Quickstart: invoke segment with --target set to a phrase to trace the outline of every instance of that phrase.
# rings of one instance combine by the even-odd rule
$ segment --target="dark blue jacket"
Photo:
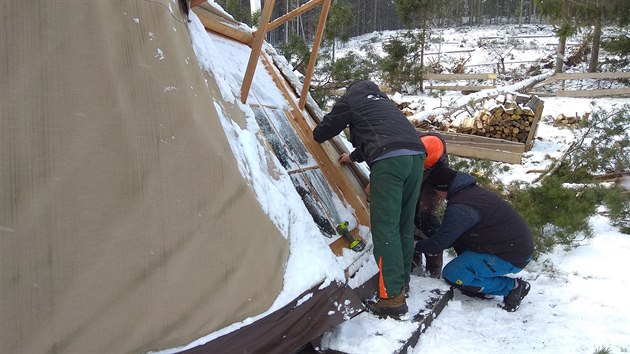
[[[441,227],[434,236],[429,239],[419,241],[418,249],[429,254],[441,253],[445,249],[453,247],[459,255],[466,250],[470,250],[480,253],[489,253],[495,255],[519,268],[523,268],[531,258],[533,251],[533,241],[530,230],[523,219],[513,208],[510,204],[493,193],[478,186],[475,179],[468,174],[457,172],[447,194],[447,205]]]
[[[424,147],[418,138],[415,128],[404,115],[386,95],[380,91],[377,85],[370,81],[359,81],[348,88],[346,93],[336,102],[330,113],[326,114],[321,121],[313,131],[314,140],[321,143],[332,138],[349,126],[350,140],[355,150],[349,155],[353,161],[360,162],[366,161],[370,166],[376,158],[389,151],[405,149],[424,152]]]

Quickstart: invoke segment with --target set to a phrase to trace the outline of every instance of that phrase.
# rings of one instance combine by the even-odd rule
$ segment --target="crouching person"
[[[506,274],[518,273],[530,262],[533,251],[533,242],[530,230],[522,218],[510,205],[495,194],[477,185],[475,178],[465,173],[455,171],[447,167],[439,167],[432,172],[425,182],[435,188],[441,196],[446,198],[447,205],[441,226],[433,237],[419,241],[416,245],[416,251],[431,254],[440,254],[445,249],[453,247],[458,256],[445,266],[442,273],[443,277],[448,283],[457,288],[465,295],[482,298],[486,298],[491,295],[503,296],[503,308],[510,312],[517,310],[522,300],[530,291],[530,284],[524,280],[507,277]]]

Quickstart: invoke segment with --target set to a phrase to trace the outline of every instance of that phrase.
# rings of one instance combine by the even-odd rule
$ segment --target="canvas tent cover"
[[[212,80],[205,81],[191,47],[185,9],[173,0],[100,1],[0,1],[0,199],[0,353],[77,352],[143,352],[182,345],[225,326],[267,310],[282,288],[282,269],[288,255],[288,243],[262,209],[239,171],[211,101]]]

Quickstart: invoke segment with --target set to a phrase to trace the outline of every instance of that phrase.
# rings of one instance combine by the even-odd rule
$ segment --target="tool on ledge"
[[[348,229],[349,224],[346,220],[337,225],[336,229],[338,233],[342,235],[349,243],[349,248],[356,252],[361,252],[366,247],[366,242],[360,237],[356,238],[352,235]]]

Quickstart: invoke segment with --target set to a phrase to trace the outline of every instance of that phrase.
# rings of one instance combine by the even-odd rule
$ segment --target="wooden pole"
[[[258,28],[254,35],[254,41],[245,74],[244,75],[243,83],[241,91],[241,102],[245,104],[252,84],[253,78],[260,54],[266,31],[268,25],[270,20],[275,0],[267,0],[265,4]]]
[[[278,18],[270,23],[267,29],[269,31],[280,26],[285,23],[301,14],[306,12],[310,10],[318,5],[322,3],[323,0],[310,0],[309,2],[302,5],[298,8]]]
[[[300,96],[299,104],[299,108],[303,110],[304,109],[308,92],[317,57],[318,52],[321,42],[323,36],[323,32],[329,9],[331,4],[331,0],[325,0],[321,12],[317,30],[315,37],[307,70],[305,75],[304,82]]]

